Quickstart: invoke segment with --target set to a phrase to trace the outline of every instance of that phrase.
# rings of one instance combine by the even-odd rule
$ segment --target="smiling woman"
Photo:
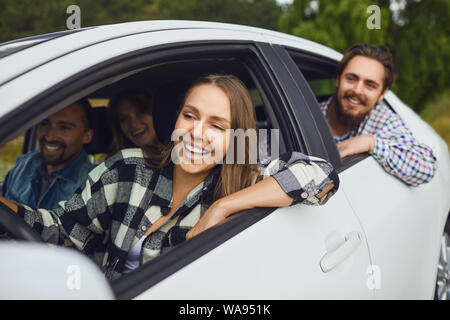
[[[255,130],[256,126],[252,102],[247,90],[243,84],[233,77],[212,75],[201,78],[195,82],[187,92],[185,101],[175,126],[174,134],[181,132],[182,144],[179,138],[175,142],[175,149],[171,154],[173,163],[180,163],[180,167],[185,171],[193,173],[212,169],[216,164],[221,162],[228,151],[231,137],[230,129]],[[238,165],[237,152],[233,152],[234,158],[222,165],[220,178],[215,190],[215,198],[226,196],[251,185],[256,179],[258,175],[258,170],[255,164],[249,161],[250,146],[245,144],[244,140],[239,140],[241,145],[233,144],[233,151],[244,150],[246,160],[242,165]],[[193,152],[195,147],[203,152]]]
[[[69,241],[82,251],[93,256],[108,278],[115,279],[149,261],[184,241],[213,226],[222,222],[229,216],[240,211],[257,207],[281,207],[303,203],[313,205],[324,204],[338,189],[339,179],[333,167],[324,160],[295,152],[285,154],[271,162],[264,172],[260,172],[254,164],[247,163],[189,163],[194,153],[209,144],[212,155],[218,150],[228,150],[229,131],[223,129],[243,129],[256,128],[251,100],[245,85],[233,75],[210,75],[197,80],[187,92],[174,128],[184,130],[183,138],[189,137],[189,143],[185,144],[178,140],[173,144],[180,147],[187,154],[178,164],[167,160],[158,167],[150,165],[151,161],[142,149],[125,149],[109,158],[90,172],[86,184],[67,201],[61,202],[59,207],[53,210],[31,209],[20,204],[16,205],[0,197],[1,201],[10,207],[28,222],[48,242],[59,244]],[[204,130],[198,130],[193,120],[201,123]],[[165,155],[171,155],[173,148],[169,148]],[[195,157],[203,158],[203,153]]]

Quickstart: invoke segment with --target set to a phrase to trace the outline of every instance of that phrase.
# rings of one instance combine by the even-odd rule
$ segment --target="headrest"
[[[159,140],[163,143],[169,142],[176,122],[178,109],[181,107],[185,94],[189,87],[190,82],[185,81],[181,81],[176,83],[159,87],[155,94],[154,100],[153,117],[154,125],[156,134]]]
[[[95,107],[91,108],[90,112],[92,123],[92,127],[94,131],[93,139],[89,144],[85,145],[85,149],[88,154],[108,153],[112,140],[112,129],[110,128],[107,113],[107,107]]]

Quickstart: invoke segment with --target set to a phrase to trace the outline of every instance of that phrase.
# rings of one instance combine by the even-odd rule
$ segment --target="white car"
[[[233,73],[245,82],[251,92],[260,128],[279,129],[280,152],[295,150],[326,159],[337,168],[341,183],[338,192],[322,207],[299,205],[283,208],[261,208],[244,212],[188,241],[117,280],[110,283],[89,259],[74,250],[43,244],[27,225],[2,206],[0,210],[0,224],[17,239],[37,240],[33,242],[0,241],[0,298],[25,298],[208,299],[419,299],[448,298],[450,293],[449,245],[450,167],[448,147],[435,131],[390,91],[385,97],[385,103],[398,113],[417,138],[432,148],[438,160],[438,168],[432,182],[413,188],[385,172],[368,153],[341,160],[326,122],[317,104],[334,93],[336,65],[343,55],[320,44],[278,32],[230,24],[188,21],[147,21],[101,26],[49,34],[11,41],[0,45],[0,146],[26,131],[24,153],[36,149],[35,125],[46,117],[81,97],[86,97],[94,104],[100,104],[125,87],[145,87],[156,96],[154,118],[159,139],[167,138],[175,117],[175,111],[188,83],[200,75],[214,72]],[[104,110],[100,105],[97,112],[96,142],[90,146],[91,153],[101,152],[107,145]]]

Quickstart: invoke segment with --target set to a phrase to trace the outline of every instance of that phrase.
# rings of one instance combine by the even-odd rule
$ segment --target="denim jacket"
[[[4,187],[4,197],[12,201],[29,206],[33,208],[39,208],[52,209],[57,207],[60,201],[69,199],[85,180],[89,172],[95,166],[90,163],[87,153],[83,149],[77,158],[61,169],[58,176],[57,175],[40,199],[39,199],[41,184],[41,174],[39,168],[42,162],[41,152],[38,150],[19,156],[14,166],[8,174],[6,184]]]

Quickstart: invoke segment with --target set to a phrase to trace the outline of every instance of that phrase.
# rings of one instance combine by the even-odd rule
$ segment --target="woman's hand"
[[[206,211],[202,216],[195,226],[185,235],[187,240],[197,235],[207,229],[211,227],[219,224],[225,221],[225,218],[230,214],[227,209],[226,202],[223,200],[226,198],[222,198],[213,203]]]

